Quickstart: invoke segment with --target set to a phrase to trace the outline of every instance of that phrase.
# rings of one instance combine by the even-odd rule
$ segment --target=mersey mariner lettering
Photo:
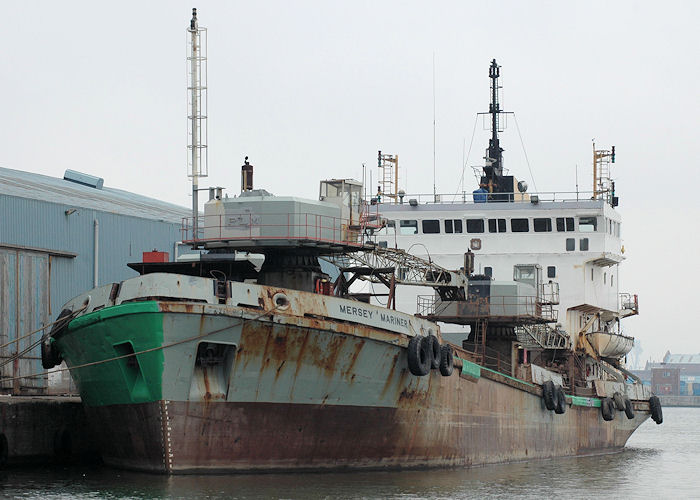
[[[364,308],[344,305],[340,304],[339,307],[339,311],[344,314],[372,319],[376,316],[377,311],[369,310]],[[408,327],[408,321],[405,319],[391,314],[383,313],[379,313],[379,319],[381,322],[396,326],[404,327]]]

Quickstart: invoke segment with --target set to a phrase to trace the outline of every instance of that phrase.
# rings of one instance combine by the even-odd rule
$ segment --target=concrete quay
[[[0,466],[51,462],[68,463],[83,461],[99,460],[99,454],[86,419],[80,397],[71,396],[20,396],[0,395]]]
[[[700,396],[689,396],[667,395],[660,395],[658,396],[663,407],[700,407]]]

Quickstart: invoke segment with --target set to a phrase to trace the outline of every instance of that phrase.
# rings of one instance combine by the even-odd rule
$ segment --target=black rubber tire
[[[554,410],[556,414],[565,414],[567,406],[566,398],[563,387],[557,385],[555,388],[555,408]]]
[[[56,319],[55,323],[50,331],[49,336],[56,338],[61,335],[71,321],[69,318],[72,314],[72,311],[69,309],[63,309],[59,314]]]
[[[658,424],[661,424],[663,421],[663,414],[661,405],[660,401],[658,397],[654,395],[649,400],[650,411],[652,420]]]
[[[625,396],[624,398],[625,408],[624,410],[626,415],[628,419],[633,419],[634,417],[634,412],[632,404],[630,398]]]
[[[441,357],[441,347],[438,339],[433,335],[428,335],[425,339],[429,344],[431,352],[431,369],[438,369],[440,365]]]
[[[440,353],[440,359],[439,370],[442,376],[448,376],[452,375],[454,366],[454,358],[453,351],[451,346],[447,344],[441,346]]]
[[[615,418],[614,404],[613,399],[606,397],[601,400],[601,413],[604,421],[611,421]]]
[[[542,393],[546,409],[551,411],[555,409],[556,404],[555,393],[555,384],[551,381],[547,381],[542,384]]]
[[[615,404],[615,408],[620,411],[626,410],[625,409],[624,396],[619,392],[615,392],[613,395],[613,400]]]
[[[414,336],[409,342],[407,350],[408,366],[410,372],[416,376],[423,376],[429,373],[431,365],[431,356],[430,345],[424,340],[428,337]]]
[[[45,369],[49,369],[54,367],[60,364],[63,360],[61,355],[58,351],[55,345],[52,341],[51,337],[47,337],[41,341],[41,353],[42,367]]]

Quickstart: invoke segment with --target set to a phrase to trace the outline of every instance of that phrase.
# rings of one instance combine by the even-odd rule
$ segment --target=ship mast
[[[192,20],[187,28],[188,42],[188,53],[187,57],[188,69],[188,175],[192,180],[192,214],[193,220],[192,237],[195,241],[198,237],[198,205],[199,177],[208,177],[207,129],[207,28],[199,27],[196,8],[192,8]]]
[[[513,177],[503,175],[503,148],[501,148],[498,133],[502,131],[501,115],[510,113],[501,109],[499,98],[499,91],[501,87],[498,80],[500,76],[500,67],[494,58],[489,66],[490,90],[490,98],[489,111],[485,113],[478,113],[478,115],[490,115],[491,135],[484,159],[485,163],[480,181],[480,189],[488,191],[488,201],[512,201]]]
[[[498,66],[495,59],[493,59],[489,68],[489,77],[491,80],[491,99],[489,108],[489,112],[491,116],[491,125],[492,133],[486,157],[487,165],[484,169],[489,180],[494,180],[503,175],[502,156],[503,149],[500,147],[498,135],[499,127],[499,114],[502,112],[498,98],[498,79],[500,75],[500,66]]]

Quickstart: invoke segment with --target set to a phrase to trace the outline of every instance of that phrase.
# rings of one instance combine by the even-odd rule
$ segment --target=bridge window
[[[440,227],[439,220],[422,220],[422,232],[425,234],[435,234],[440,233]]]
[[[551,218],[533,218],[533,227],[535,232],[552,232],[552,227]]]
[[[529,232],[529,220],[526,218],[517,218],[515,219],[511,219],[511,232]]]
[[[467,219],[466,224],[468,234],[469,233],[484,233],[484,219]]]
[[[589,239],[587,238],[581,238],[579,244],[579,249],[582,251],[588,251],[589,249]]]
[[[506,219],[488,219],[488,227],[490,233],[494,233],[498,232],[501,233],[506,232]]]
[[[566,250],[569,251],[574,251],[575,249],[575,239],[573,238],[567,238],[566,241]]]
[[[418,229],[417,220],[400,220],[399,223],[400,235],[412,235],[418,233]]]
[[[556,218],[556,230],[559,232],[570,231],[574,231],[574,218],[572,217],[562,218],[564,217]]]
[[[556,267],[554,266],[548,266],[547,269],[547,277],[550,278],[555,278],[556,276]]]
[[[579,217],[579,232],[595,232],[597,229],[597,217],[592,216],[590,217]]]
[[[451,220],[449,219],[444,221],[445,229],[445,233],[463,233],[462,219],[457,219]]]

